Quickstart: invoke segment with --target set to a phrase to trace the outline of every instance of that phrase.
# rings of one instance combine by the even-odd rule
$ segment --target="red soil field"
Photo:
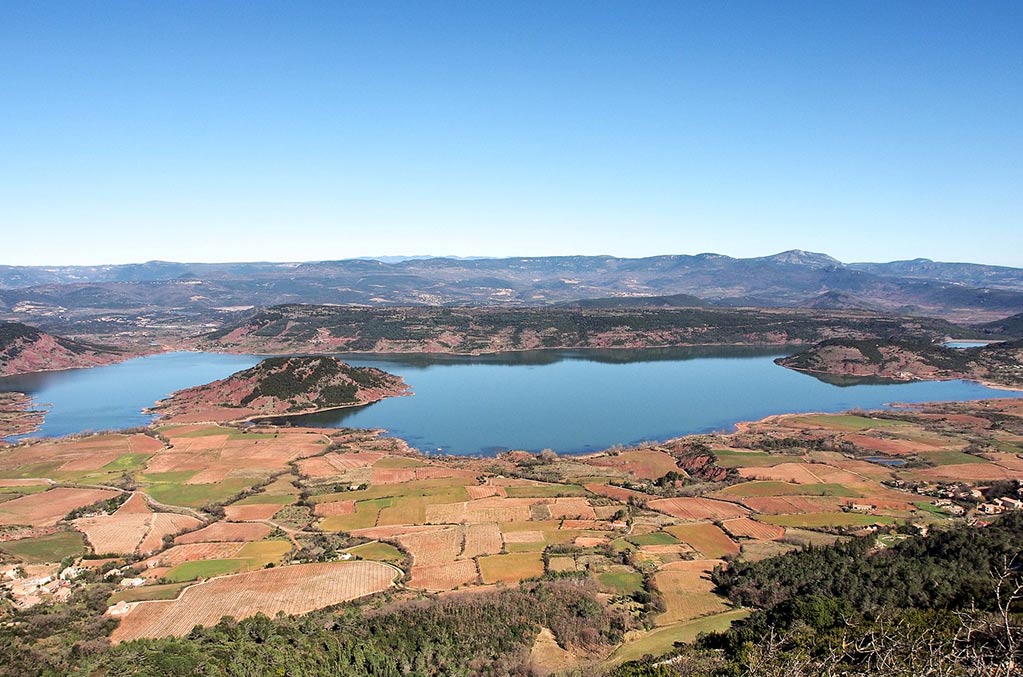
[[[545,537],[542,531],[536,530],[528,530],[524,531],[507,531],[503,533],[503,538],[506,543],[532,543],[545,541]]]
[[[678,467],[675,459],[670,454],[652,449],[624,450],[618,456],[604,456],[588,459],[589,463],[604,467],[610,467],[646,479],[657,479],[672,470],[684,474]]]
[[[840,479],[824,479],[833,475],[840,470],[825,464],[809,463],[800,463],[782,463],[772,467],[755,468],[751,467],[744,467],[739,469],[740,476],[749,479],[757,479],[793,482],[800,484],[810,484],[830,482],[840,482]],[[859,482],[863,479],[853,477]]]
[[[507,495],[504,487],[489,485],[479,485],[475,486],[467,486],[466,489],[471,499],[475,500],[495,496],[505,497]]]
[[[94,552],[98,554],[130,554],[135,552],[138,546],[150,529],[151,523],[151,513],[131,513],[119,516],[109,515],[77,519],[73,522],[74,528],[84,533]]]
[[[1023,473],[1023,458],[1011,453],[988,453],[982,455],[996,464],[1016,473]]]
[[[137,434],[129,437],[129,448],[132,453],[141,454],[153,454],[158,452],[164,448],[163,443],[159,440],[146,434]]]
[[[319,503],[315,504],[313,512],[318,516],[325,516],[353,514],[355,510],[355,502],[351,500],[338,501]]]
[[[393,537],[412,555],[414,564],[426,565],[448,563],[453,562],[458,556],[462,549],[463,533],[460,527],[451,526],[447,527],[437,527],[432,531],[409,533]]]
[[[261,540],[270,534],[272,530],[269,525],[257,523],[245,523],[217,522],[201,529],[179,536],[174,540],[175,544],[186,544],[208,542],[238,542],[257,541]]]
[[[468,559],[448,563],[429,565],[414,565],[411,570],[411,587],[434,591],[447,591],[463,585],[478,583],[478,573],[474,560]]]
[[[204,484],[214,484],[222,481],[230,475],[234,469],[220,464],[218,467],[207,468],[197,473],[187,480],[185,484],[191,485]]]
[[[323,453],[322,436],[289,431],[276,433],[272,438],[230,437],[230,432],[225,430],[224,434],[210,434],[193,437],[184,436],[186,432],[198,430],[209,431],[206,427],[170,430],[167,434],[173,445],[173,449],[165,449],[151,458],[147,464],[147,473],[193,470],[210,473],[200,477],[199,481],[216,478],[218,472],[235,470],[241,468],[251,472],[286,470],[288,462]]]
[[[375,540],[382,539],[395,540],[395,537],[400,535],[414,533],[435,531],[439,527],[432,525],[390,525],[351,530],[352,535]]]
[[[46,481],[38,479],[0,479],[0,487],[36,486],[48,483]]]
[[[746,516],[747,510],[738,505],[718,500],[703,498],[670,498],[653,500],[648,503],[649,508],[685,520],[695,520],[725,519]]]
[[[382,452],[360,452],[358,453],[331,453],[302,460],[297,462],[300,474],[310,477],[327,477],[344,474],[349,471],[359,468],[368,468],[387,455]]]
[[[662,626],[722,611],[726,608],[725,600],[713,593],[714,585],[710,580],[709,572],[717,562],[713,560],[705,561],[679,561],[666,564],[655,575],[655,580],[662,593],[667,609],[654,620],[657,625]]]
[[[140,492],[135,492],[115,511],[114,515],[141,514],[150,514],[152,511],[144,495]]]
[[[482,555],[501,553],[503,542],[501,531],[496,523],[485,523],[483,524],[472,524],[464,526],[464,546],[459,558],[472,558]]]
[[[965,464],[954,464],[915,471],[915,474],[922,478],[937,481],[976,481],[1010,479],[1018,479],[1018,473],[994,464],[984,463],[969,463]],[[5,504],[0,503],[0,510]]]
[[[120,450],[96,450],[68,461],[61,465],[59,470],[68,472],[85,471],[93,471],[98,470],[104,466],[118,459],[124,452]]]
[[[328,461],[326,457],[314,457],[298,461],[297,464],[299,474],[305,477],[315,478],[328,477],[342,474],[346,471],[340,471]]]
[[[492,497],[473,501],[449,504],[426,505],[426,521],[435,524],[470,523],[524,521],[528,521],[530,517],[529,507],[535,503],[542,502],[538,499],[523,499]]]
[[[241,550],[244,544],[235,542],[221,542],[215,543],[207,542],[179,545],[175,545],[165,551],[146,560],[146,566],[171,567],[189,561],[231,558]]]
[[[665,564],[661,568],[662,570],[675,571],[682,571],[708,573],[712,571],[716,566],[725,564],[724,560],[716,559],[706,559],[704,560],[682,560]]]
[[[25,444],[6,450],[0,459],[0,470],[10,470],[23,465],[45,461],[60,462],[60,470],[77,471],[96,470],[123,455],[133,451],[133,439],[140,438],[139,445],[147,445],[153,442],[162,447],[156,440],[144,435],[103,434],[76,439],[68,439]]]
[[[213,626],[226,614],[240,620],[261,613],[273,618],[277,613],[300,614],[385,590],[390,587],[397,572],[391,566],[369,561],[346,562],[294,565],[217,578],[185,589],[177,600],[140,602],[123,618],[110,637],[113,643],[146,637],[183,636],[197,624]]]
[[[372,468],[371,483],[385,485],[402,483],[419,480],[461,477],[468,479],[475,479],[476,473],[467,471],[430,466],[424,467],[402,468]]]
[[[870,436],[850,433],[843,436],[846,440],[861,448],[893,456],[909,455],[921,452],[941,450],[947,447],[914,441],[898,439],[881,439]]]
[[[836,512],[843,505],[848,503],[851,499],[841,499],[830,497],[815,497],[780,496],[776,497],[752,497],[743,499],[743,504],[755,511],[764,514],[792,514]]]
[[[201,522],[193,517],[168,513],[136,512],[128,511],[123,513],[119,510],[113,514],[82,518],[75,520],[74,527],[85,534],[95,553],[100,554],[131,554],[137,551],[144,554],[160,549],[163,545],[164,536],[200,526]],[[131,508],[137,509],[142,501],[137,501]]]
[[[596,516],[593,509],[585,498],[577,497],[563,497],[554,499],[554,502],[548,504],[552,519],[575,519],[594,520]]]
[[[276,504],[251,504],[249,505],[230,505],[225,507],[225,514],[227,519],[232,521],[263,520],[267,520],[273,517],[283,506]]]
[[[586,530],[607,531],[612,530],[611,522],[600,520],[583,520],[565,519],[562,523],[561,528],[567,530]]]
[[[381,452],[364,451],[356,453],[337,453],[327,454],[324,458],[335,467],[340,470],[346,470],[371,466],[388,454]]]
[[[15,525],[22,524],[37,527],[54,525],[74,509],[116,496],[118,492],[100,489],[84,489],[59,487],[40,493],[23,496],[0,504],[0,525]]]
[[[743,537],[755,540],[776,540],[784,537],[785,533],[784,527],[762,523],[746,518],[740,518],[732,520],[727,520],[722,523],[725,529],[734,537],[738,538]]]
[[[151,516],[152,526],[137,548],[141,554],[147,554],[158,550],[163,547],[163,537],[197,527],[201,524],[198,520],[190,516],[168,513],[155,513]]]
[[[589,491],[595,494],[610,498],[626,503],[630,497],[640,500],[649,500],[652,496],[640,492],[610,485],[598,484],[587,484],[583,486]]]
[[[372,468],[371,479],[371,484],[378,485],[385,485],[405,483],[416,479],[416,468]]]
[[[730,539],[726,533],[712,523],[692,523],[668,527],[666,531],[704,555],[705,557],[714,558],[738,554],[740,550],[739,545]]]

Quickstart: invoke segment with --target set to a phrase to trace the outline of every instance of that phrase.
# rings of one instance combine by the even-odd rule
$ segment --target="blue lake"
[[[889,403],[979,399],[1023,395],[962,381],[893,383],[833,380],[829,382],[775,365],[772,360],[787,353],[779,348],[699,348],[616,351],[545,351],[481,357],[353,355],[341,356],[354,365],[374,366],[403,376],[416,394],[361,407],[293,418],[303,425],[384,428],[422,450],[461,454],[493,453],[505,449],[552,449],[564,453],[586,452],[646,440],[662,440],[682,434],[730,429],[735,423],[781,413],[812,411],[836,412],[852,408],[879,408]],[[0,391],[16,390],[28,393],[49,410],[40,437],[144,425],[152,419],[140,411],[175,390],[221,378],[258,362],[255,356],[181,352],[140,358],[105,367],[0,378]]]

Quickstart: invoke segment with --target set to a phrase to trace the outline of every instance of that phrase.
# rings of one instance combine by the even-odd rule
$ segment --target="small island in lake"
[[[354,367],[336,358],[328,356],[270,357],[254,366],[208,384],[182,390],[157,403],[151,410],[165,420],[177,423],[239,420],[261,417],[306,414],[329,409],[363,405],[389,397],[410,394],[410,388],[401,377],[370,367]]]

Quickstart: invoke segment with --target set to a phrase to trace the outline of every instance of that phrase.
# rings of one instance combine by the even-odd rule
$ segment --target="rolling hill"
[[[127,352],[117,349],[69,339],[49,334],[27,325],[14,322],[0,322],[0,377],[23,373],[87,367],[112,363],[131,356]]]

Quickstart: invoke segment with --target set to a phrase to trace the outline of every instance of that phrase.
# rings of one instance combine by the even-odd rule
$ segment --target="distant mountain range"
[[[353,304],[370,306],[425,305],[538,306],[589,301],[599,305],[657,305],[650,297],[663,297],[665,305],[710,305],[865,310],[899,314],[937,316],[962,322],[990,321],[1023,311],[1023,269],[963,263],[939,263],[926,260],[846,264],[824,254],[794,250],[764,257],[741,259],[715,254],[657,256],[637,259],[600,256],[532,257],[472,259],[395,257],[400,260],[356,259],[299,263],[178,263],[157,261],[131,265],[51,267],[0,266],[0,315],[46,327],[80,326],[84,322],[158,322],[219,323],[232,313],[284,303]]]

